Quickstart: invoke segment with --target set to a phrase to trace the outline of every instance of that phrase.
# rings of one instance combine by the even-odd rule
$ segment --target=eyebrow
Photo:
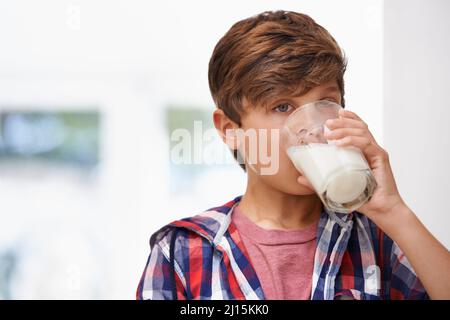
[[[326,87],[324,90],[324,92],[336,92],[340,93],[340,91],[339,87],[335,85],[333,85]]]
[[[292,97],[288,95],[282,95],[280,96],[276,96],[272,98],[267,99],[265,103],[263,104],[265,108],[265,109],[269,109],[269,107],[284,100],[290,99]],[[340,94],[341,92],[340,88],[337,85],[333,84],[324,88],[323,91],[326,94],[332,93],[336,93]]]

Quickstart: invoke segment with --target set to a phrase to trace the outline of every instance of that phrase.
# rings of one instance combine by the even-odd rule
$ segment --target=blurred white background
[[[211,126],[210,114],[214,108],[208,87],[207,72],[208,61],[216,43],[235,22],[266,10],[292,10],[308,14],[330,31],[344,50],[349,60],[346,81],[346,107],[356,112],[368,123],[377,140],[390,154],[400,190],[406,201],[426,225],[446,246],[450,248],[450,220],[444,192],[449,189],[449,133],[450,104],[446,101],[450,80],[450,47],[448,36],[450,29],[450,2],[444,0],[422,1],[391,0],[225,1],[167,1],[47,0],[33,1],[0,1],[0,298],[7,299],[78,299],[132,299],[149,253],[148,240],[151,234],[166,223],[224,203],[244,192],[246,176],[237,165],[179,166],[170,163],[170,130],[184,124],[191,125],[186,119],[206,118]],[[212,143],[222,147],[216,138]]]

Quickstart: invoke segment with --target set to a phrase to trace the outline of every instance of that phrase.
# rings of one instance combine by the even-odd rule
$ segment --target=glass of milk
[[[358,148],[351,146],[337,146],[333,140],[327,140],[324,136],[324,131],[329,130],[324,124],[327,119],[338,118],[338,112],[342,107],[338,104],[325,100],[319,100],[299,107],[288,117],[281,131],[282,143],[289,157],[298,171],[309,180],[323,203],[326,210],[343,213],[349,213],[357,209],[370,199],[377,185],[369,166],[362,152]]]

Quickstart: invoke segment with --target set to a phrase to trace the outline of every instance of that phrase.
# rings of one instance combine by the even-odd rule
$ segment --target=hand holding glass
[[[350,213],[369,201],[376,187],[376,182],[368,164],[361,150],[352,146],[341,147],[336,145],[334,141],[324,138],[324,131],[329,130],[324,124],[327,119],[338,118],[338,112],[342,107],[338,104],[325,100],[320,100],[302,106],[295,110],[287,119],[281,131],[282,142],[289,157],[298,171],[308,179],[323,203],[326,210],[344,213]]]

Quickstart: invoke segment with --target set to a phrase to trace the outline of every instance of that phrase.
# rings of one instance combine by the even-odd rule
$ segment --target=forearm
[[[419,220],[414,213],[406,204],[403,203],[397,207],[393,208],[391,212],[380,215],[375,219],[372,219],[392,240],[396,242],[411,264],[431,299],[450,299],[450,253],[425,227]]]

